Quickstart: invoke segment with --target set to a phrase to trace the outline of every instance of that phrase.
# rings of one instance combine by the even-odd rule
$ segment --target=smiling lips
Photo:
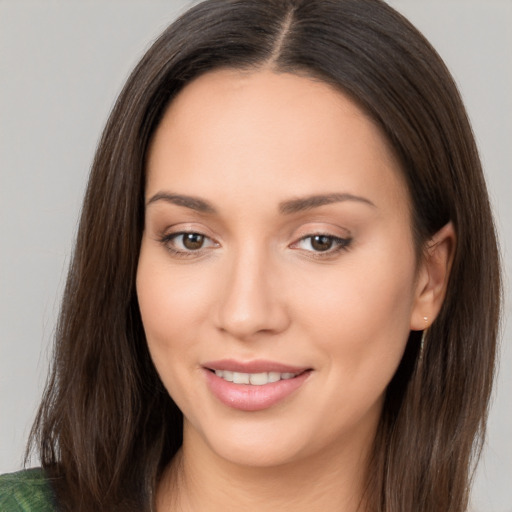
[[[232,408],[244,411],[256,411],[266,409],[283,400],[300,387],[307,379],[311,373],[311,369],[292,367],[271,362],[259,361],[248,363],[243,363],[227,360],[208,363],[203,366],[210,391],[224,404]]]

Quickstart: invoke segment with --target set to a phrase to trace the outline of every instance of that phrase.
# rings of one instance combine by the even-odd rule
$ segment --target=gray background
[[[0,343],[0,473],[20,469],[24,445],[46,375],[55,321],[88,170],[99,135],[114,100],[130,70],[150,43],[176,14],[183,11],[192,2],[151,0],[0,0],[0,324],[2,335]],[[459,84],[471,118],[482,155],[500,232],[505,273],[512,273],[512,0],[390,0],[393,4],[424,32],[445,59]],[[473,508],[480,512],[512,512],[512,359],[511,288],[508,276],[502,346],[501,367],[489,422],[489,437],[474,485]]]

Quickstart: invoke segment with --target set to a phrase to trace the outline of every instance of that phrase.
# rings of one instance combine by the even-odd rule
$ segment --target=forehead
[[[169,106],[155,134],[150,148],[147,168],[148,176],[146,195],[158,192],[158,188],[180,188],[180,192],[197,195],[197,187],[208,186],[212,195],[216,191],[212,181],[219,184],[217,191],[222,197],[230,192],[249,195],[259,194],[261,200],[274,193],[298,195],[336,191],[361,194],[365,188],[367,193],[385,192],[393,202],[409,203],[399,166],[386,140],[377,127],[360,108],[343,94],[326,83],[302,76],[265,70],[250,72],[226,69],[204,74],[185,87]]]

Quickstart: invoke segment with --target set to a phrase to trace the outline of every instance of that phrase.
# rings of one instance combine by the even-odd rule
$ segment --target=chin
[[[218,456],[232,464],[243,467],[252,468],[269,468],[281,466],[291,463],[295,463],[305,455],[303,447],[289,441],[284,443],[282,439],[278,441],[262,439],[258,441],[250,440],[246,440],[235,443],[226,441],[218,446],[214,445],[211,446],[215,451]]]
[[[312,447],[312,435],[308,434],[304,428],[300,430],[280,425],[278,419],[267,416],[264,420],[255,421],[254,414],[250,421],[213,422],[209,423],[210,428],[196,428],[186,421],[185,432],[185,439],[192,438],[194,443],[201,442],[213,456],[243,467],[259,468],[281,466],[307,456]]]

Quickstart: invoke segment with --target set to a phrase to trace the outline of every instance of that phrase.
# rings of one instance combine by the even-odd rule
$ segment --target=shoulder
[[[52,488],[43,470],[35,468],[14,473],[0,475],[0,512],[52,512],[56,510]]]

